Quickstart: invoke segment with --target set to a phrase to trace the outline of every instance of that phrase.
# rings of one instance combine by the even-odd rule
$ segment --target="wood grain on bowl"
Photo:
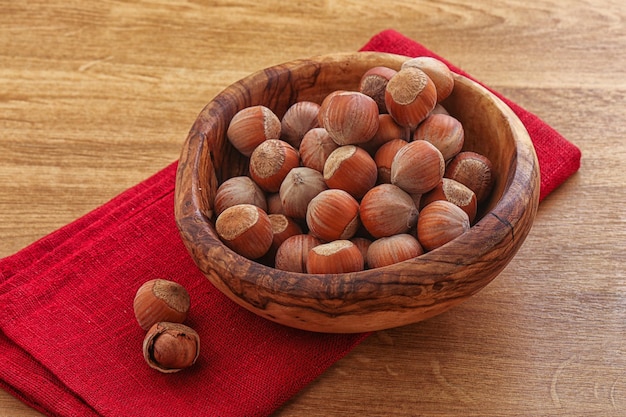
[[[423,320],[443,312],[473,295],[494,279],[514,256],[531,228],[538,204],[539,182],[538,164],[530,138],[520,121],[507,106],[481,86],[456,74],[454,91],[443,103],[444,107],[463,124],[466,136],[463,149],[484,154],[492,161],[495,185],[491,196],[484,205],[471,229],[448,244],[418,257],[389,266],[346,274],[306,274],[281,271],[245,258],[226,248],[215,232],[213,202],[218,185],[230,177],[247,174],[248,160],[231,146],[225,135],[230,120],[239,109],[259,104],[270,107],[280,118],[294,102],[306,100],[318,103],[331,91],[358,88],[360,77],[371,67],[384,65],[398,70],[407,57],[377,53],[351,53],[330,55],[286,63],[255,73],[228,87],[204,108],[193,125],[182,150],[177,174],[175,216],[182,238],[198,267],[216,287],[238,304],[266,318],[292,327],[321,332],[363,332],[395,327]]]

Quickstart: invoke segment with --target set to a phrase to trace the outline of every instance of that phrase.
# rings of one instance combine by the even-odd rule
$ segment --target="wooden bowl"
[[[357,89],[360,76],[371,67],[382,65],[398,69],[407,57],[382,53],[361,52],[348,54],[336,54],[294,61],[257,72],[228,87],[204,108],[193,125],[183,147],[177,172],[175,196],[175,217],[183,240],[198,267],[215,286],[236,303],[261,316],[281,324],[311,331],[345,333],[372,331],[414,323],[439,314],[469,298],[483,288],[501,272],[516,253],[530,230],[538,206],[539,184],[538,162],[528,132],[509,107],[483,87],[464,77],[456,75],[454,92],[443,104],[448,111],[462,122],[465,130],[465,149],[484,154],[493,162],[496,182],[492,196],[469,231],[445,245],[416,258],[385,267],[353,273],[321,275],[293,273],[278,270],[247,259],[230,250],[219,240],[214,227],[213,201],[218,185],[229,177],[247,174],[247,160],[230,145],[225,134],[230,120],[237,111],[248,106],[262,104],[272,109],[280,118],[294,102],[305,100],[320,102],[330,92],[341,89]]]

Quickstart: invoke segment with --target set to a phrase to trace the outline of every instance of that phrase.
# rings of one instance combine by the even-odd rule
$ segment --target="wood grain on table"
[[[582,169],[542,202],[534,227],[518,255],[492,284],[467,302],[438,317],[417,324],[375,333],[282,407],[277,416],[393,415],[398,416],[529,416],[626,416],[626,180],[622,172],[626,157],[626,5],[622,0],[568,1],[360,1],[258,2],[252,1],[0,1],[0,257],[7,256],[86,213],[176,160],[189,128],[202,107],[225,86],[256,70],[296,58],[358,49],[376,33],[390,27],[416,40],[539,116],[583,150]],[[0,390],[0,416],[24,417],[41,415]]]

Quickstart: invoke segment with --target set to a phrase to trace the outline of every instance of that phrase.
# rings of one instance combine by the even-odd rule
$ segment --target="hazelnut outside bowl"
[[[418,257],[381,268],[343,274],[316,275],[286,272],[268,267],[240,256],[225,246],[216,235],[213,202],[218,185],[229,177],[247,174],[247,160],[229,144],[225,134],[230,120],[237,111],[245,107],[261,104],[271,108],[280,118],[294,102],[306,100],[319,103],[329,93],[336,90],[357,89],[361,75],[374,66],[385,66],[398,69],[407,57],[383,53],[360,52],[329,55],[285,63],[255,73],[226,88],[202,110],[192,127],[182,149],[177,172],[175,195],[175,218],[183,240],[196,264],[213,285],[238,304],[267,319],[296,328],[321,332],[348,333],[380,330],[417,322],[439,314],[469,298],[488,284],[503,270],[519,249],[531,228],[538,207],[539,171],[536,155],[527,131],[510,108],[480,85],[456,74],[454,92],[441,104],[463,124],[466,135],[464,149],[476,151],[492,159],[495,185],[491,196],[477,215],[478,220],[470,230],[447,244]]]

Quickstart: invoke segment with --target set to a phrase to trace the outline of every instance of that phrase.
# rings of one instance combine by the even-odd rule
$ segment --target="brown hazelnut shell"
[[[251,154],[249,164],[249,169],[250,177],[265,191],[272,193],[278,191],[284,179],[292,168],[300,166],[300,159],[298,151],[292,146],[286,142],[276,139],[263,141]]]
[[[334,274],[356,272],[360,271],[364,269],[364,260],[360,249],[349,240],[337,240],[315,246],[309,252],[306,265],[308,274]]]
[[[156,323],[161,321],[176,322],[181,323],[186,320],[190,307],[190,297],[188,292],[181,284],[165,279],[154,279],[145,282],[139,287],[133,301],[133,308],[136,319],[142,329],[147,330]]]
[[[426,205],[421,211],[418,219],[417,228],[417,239],[425,250],[430,251],[444,245],[469,230],[470,226],[470,222],[467,213],[453,203],[443,200],[439,200]]]
[[[349,239],[354,236],[360,225],[359,214],[359,204],[357,200],[344,190],[336,189],[328,189],[320,193],[310,201],[307,211],[306,220],[310,233],[322,240],[327,242],[340,239]]]
[[[273,233],[270,219],[267,213],[261,209],[253,205],[247,204],[240,204],[228,208],[218,216],[215,225],[216,232],[224,243],[231,249],[241,255],[249,259],[256,259],[266,254],[270,248],[273,238]]]
[[[435,85],[432,81],[424,72],[417,68],[411,67],[405,67],[399,71],[389,81],[386,88],[385,99],[386,106],[389,113],[399,125],[408,128],[412,131],[422,122],[435,107],[437,100],[437,93]]]
[[[249,157],[257,146],[264,141],[268,139],[279,139],[281,132],[281,121],[271,109],[261,105],[258,105],[245,108],[236,113],[230,122],[226,134],[229,141],[237,150],[245,156]]]
[[[375,161],[369,153],[360,147],[353,145],[345,145],[338,148],[330,154],[324,166],[323,177],[329,188],[334,188],[344,190],[358,200],[370,189],[376,184],[378,173]]]
[[[423,194],[429,191],[437,185],[443,177],[445,170],[445,162],[441,153],[435,146],[428,142],[423,140],[416,140],[409,143],[397,151],[392,162],[390,172],[390,177],[391,183],[398,186],[410,194]]]
[[[143,352],[144,358],[150,367],[164,373],[171,373],[178,372],[195,364],[200,352],[200,339],[198,333],[188,326],[179,323],[159,322],[153,325],[148,331],[143,342]]]

